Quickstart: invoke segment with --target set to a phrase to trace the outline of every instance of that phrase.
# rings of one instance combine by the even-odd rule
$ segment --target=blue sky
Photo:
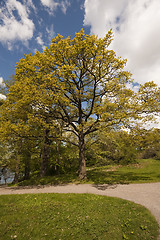
[[[33,1],[27,0],[0,0],[0,6],[1,12],[0,16],[0,75],[1,79],[7,80],[10,75],[14,73],[16,62],[26,54],[30,52],[34,54],[36,50],[43,51],[43,49],[50,44],[51,39],[55,37],[59,33],[65,37],[69,35],[74,36],[75,32],[78,32],[83,27],[86,33],[89,33],[89,27],[83,26],[84,14],[84,7],[83,9],[84,1],[82,0],[52,1],[46,0],[31,0]]]
[[[111,46],[120,57],[128,59],[127,68],[133,75],[134,80],[139,84],[152,80],[160,86],[160,4],[160,0],[0,0],[0,86],[3,80],[7,80],[10,75],[14,73],[16,62],[26,54],[31,52],[33,55],[36,50],[43,51],[44,48],[50,44],[51,39],[55,37],[59,33],[65,37],[69,36],[74,37],[75,32],[79,32],[81,28],[84,28],[86,34],[91,33],[103,37],[111,27],[114,33],[114,40]]]

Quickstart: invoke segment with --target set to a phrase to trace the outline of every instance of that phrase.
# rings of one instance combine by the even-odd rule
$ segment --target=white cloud
[[[114,40],[112,46],[118,55],[128,59],[127,68],[133,73],[133,77],[137,83],[144,83],[152,80],[160,86],[160,27],[160,1],[158,0],[113,0],[85,0],[84,6],[85,10],[84,25],[88,25],[91,26],[91,33],[103,37],[112,26],[114,34]]]
[[[70,5],[70,2],[67,0],[63,1],[62,1],[60,6],[62,10],[63,13],[66,14],[67,9]]]
[[[6,96],[0,93],[0,101],[1,99],[5,100],[6,98]]]
[[[93,34],[97,34],[100,36],[98,37],[103,37],[111,27],[112,27],[114,23],[115,25],[116,19],[123,10],[126,0],[120,0],[122,1],[116,0],[111,0],[113,1],[107,0],[85,0],[84,6],[85,10],[85,14],[84,23],[86,25],[90,25],[91,27],[91,33]]]
[[[42,5],[43,5],[48,8],[52,11],[55,11],[59,5],[59,3],[58,3],[53,0],[41,0]]]
[[[41,37],[42,36],[39,36],[35,39],[37,39],[37,43],[40,45],[43,45],[44,43]]]
[[[58,1],[58,2],[54,0],[41,0],[42,5],[46,7],[46,8],[49,13],[49,14],[53,15],[55,11],[56,11],[58,7],[60,7],[63,13],[66,14],[67,9],[70,5],[70,2],[68,0]]]
[[[126,87],[129,89],[130,89],[135,92],[138,92],[140,85],[137,84],[135,85],[131,83],[127,83]]]
[[[35,6],[32,1],[33,0],[23,0],[24,3],[27,8],[27,12],[30,13],[30,9],[32,8],[36,14],[37,12],[37,10]]]
[[[47,26],[46,31],[48,36],[48,40],[51,41],[55,36],[54,28],[53,23],[49,29]]]
[[[3,77],[0,77],[0,88],[1,90],[6,86],[4,82]],[[0,101],[1,99],[5,100],[6,98],[6,96],[1,93],[0,94]]]
[[[13,48],[12,47],[12,43],[18,40],[19,40],[26,44],[27,41],[33,37],[34,25],[34,24],[30,18],[29,20],[28,11],[28,7],[25,5],[16,0],[7,0],[4,7],[2,8],[1,9],[0,15],[1,21],[2,22],[0,26],[0,42],[7,44],[9,49]],[[31,3],[33,2],[28,0],[27,3]]]
[[[4,82],[3,77],[0,77],[0,87],[2,87],[2,88],[6,86]]]
[[[43,50],[45,47],[44,42],[42,38],[42,34],[40,33],[39,32],[39,36],[36,38],[37,42],[42,48]]]

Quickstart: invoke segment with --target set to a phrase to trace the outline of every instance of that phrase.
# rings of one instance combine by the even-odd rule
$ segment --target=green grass
[[[20,240],[69,240],[79,240],[77,239],[86,240],[119,240],[123,239],[136,240],[152,240],[157,239],[158,231],[158,225],[153,217],[148,210],[141,206],[121,199],[89,194],[26,194],[24,195],[8,195],[0,196],[0,240],[7,240],[15,239]]]
[[[160,182],[160,160],[149,159],[145,159],[143,160],[138,160],[136,164],[131,164],[127,166],[115,165],[111,165],[100,167],[96,167],[88,168],[87,171],[87,180],[83,181],[80,182],[76,173],[69,173],[41,178],[34,176],[29,180],[21,182],[17,185],[44,185],[51,184],[55,185],[56,184],[78,183],[82,183],[105,184],[117,184],[122,183],[120,184],[137,183]]]
[[[110,184],[119,183],[125,184],[132,183],[141,183],[156,182],[160,182],[160,160],[148,159],[142,159],[144,160],[139,160],[138,159],[137,164],[131,164],[127,166],[121,166],[115,165],[103,167],[99,167],[88,170],[88,178],[90,182],[97,183],[102,183],[100,184],[106,183]]]

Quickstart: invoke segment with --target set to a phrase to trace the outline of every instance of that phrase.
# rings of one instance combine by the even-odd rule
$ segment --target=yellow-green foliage
[[[144,117],[142,113],[149,113],[159,111],[159,90],[154,83],[148,83],[141,87],[138,93],[133,92],[132,90],[127,88],[127,84],[132,82],[131,77],[131,73],[125,70],[126,60],[116,56],[115,52],[109,48],[112,38],[112,31],[109,31],[104,38],[99,38],[94,35],[85,35],[83,28],[72,40],[70,37],[64,38],[60,35],[56,36],[52,41],[49,47],[41,53],[37,51],[34,55],[30,54],[26,55],[17,63],[15,71],[14,82],[9,88],[6,101],[1,105],[0,112],[1,116],[0,131],[2,139],[20,139],[40,137],[45,149],[45,138],[50,138],[53,142],[53,137],[60,140],[71,142],[79,147],[80,155],[80,163],[85,161],[84,157],[85,141],[86,136],[102,127],[111,127],[128,126],[132,120]],[[65,134],[70,131],[70,134]]]

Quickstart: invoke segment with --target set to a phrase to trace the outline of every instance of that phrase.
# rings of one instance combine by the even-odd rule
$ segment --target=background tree
[[[131,134],[134,144],[136,147],[139,159],[140,158],[145,158],[143,159],[151,158],[160,159],[160,129],[149,129],[149,130],[142,128],[138,129],[134,129]]]
[[[133,140],[133,136],[127,132],[126,132],[122,130],[115,131],[115,130],[108,131],[108,129],[103,129],[103,131],[99,131],[95,133],[93,144],[87,148],[86,153],[87,159],[87,163],[89,157],[89,164],[100,166],[114,163],[115,164],[127,164],[135,162],[136,158],[136,145],[134,141]]]

